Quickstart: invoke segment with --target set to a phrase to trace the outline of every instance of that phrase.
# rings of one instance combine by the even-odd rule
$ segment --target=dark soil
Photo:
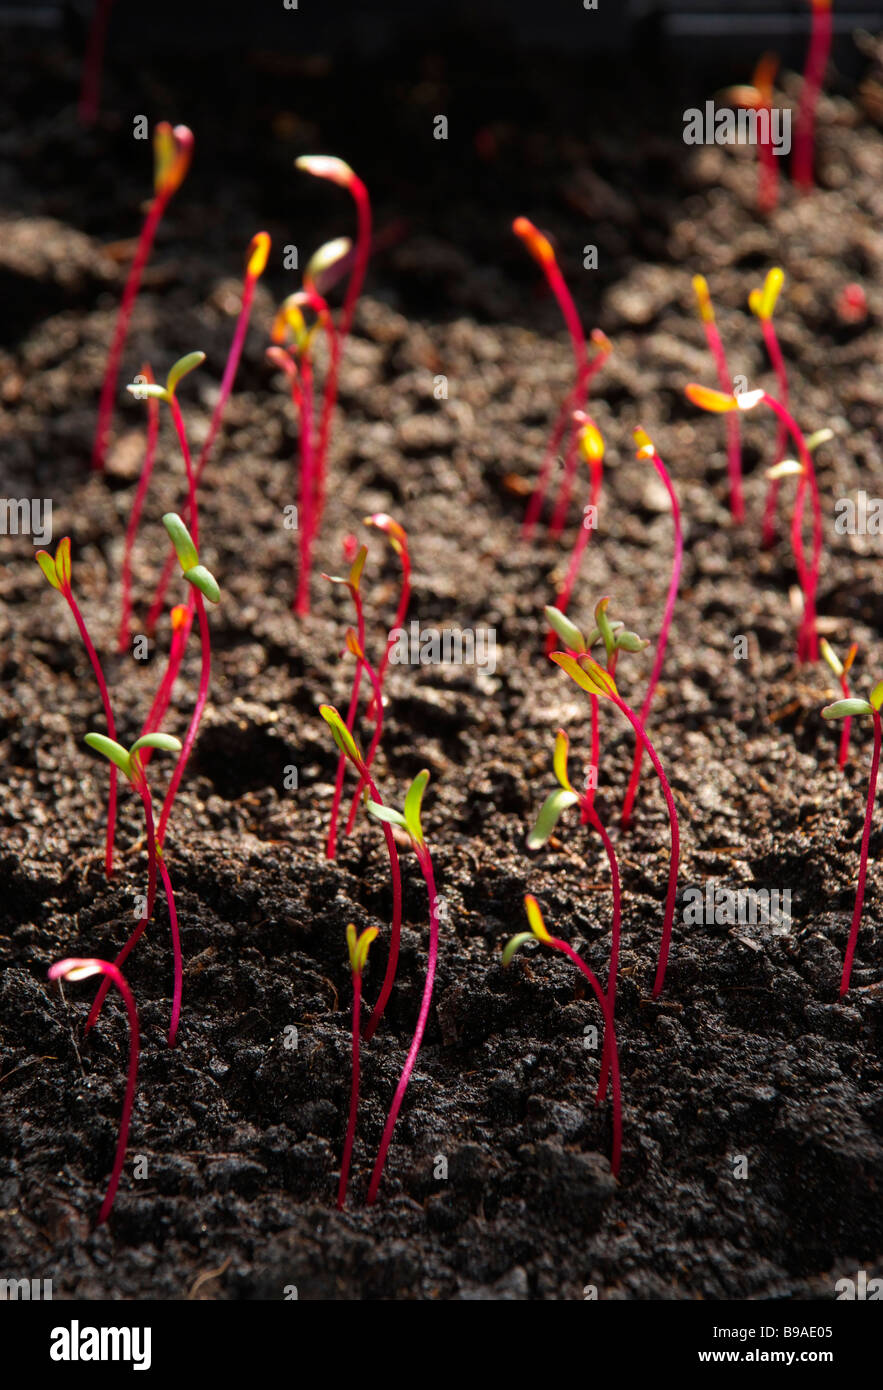
[[[108,671],[123,741],[139,731],[165,655],[165,626],[146,664],[114,653],[123,537],[143,447],[143,406],[121,400],[108,476],[88,472],[96,399],[129,249],[150,184],[149,148],[131,140],[131,112],[186,121],[197,134],[195,166],[162,228],[133,324],[122,378],[201,346],[209,360],[180,390],[193,441],[203,438],[237,312],[240,265],[251,234],[266,225],[275,242],[225,426],[202,490],[203,555],[225,591],[212,617],[212,695],[167,841],[186,959],[180,1044],[166,1047],[172,974],[164,904],[126,970],[139,1005],[144,1046],[126,1166],[109,1225],[92,1229],[112,1163],[125,1074],[126,1020],[116,1000],[84,1043],[90,986],[49,986],[48,964],[71,953],[115,957],[146,879],[138,799],[122,796],[117,873],[102,876],[104,769],[81,741],[103,722],[94,682],[64,603],[42,580],[29,538],[4,538],[0,618],[2,1137],[0,1268],[11,1277],[52,1277],[56,1298],[264,1298],[471,1299],[577,1299],[593,1283],[602,1299],[832,1298],[835,1279],[883,1256],[883,941],[879,827],[871,832],[869,887],[850,993],[837,993],[853,898],[869,753],[868,729],[857,721],[847,772],[836,769],[838,731],[818,716],[837,689],[826,667],[796,668],[791,550],[760,553],[757,534],[775,429],[767,416],[746,423],[746,526],[729,522],[723,425],[685,403],[683,384],[714,377],[691,300],[690,275],[708,274],[734,372],[772,383],[746,294],[777,261],[789,277],[777,319],[799,421],[837,435],[817,456],[826,527],[819,610],[836,651],[859,642],[858,690],[878,679],[883,592],[878,539],[834,533],[835,498],[880,490],[883,149],[875,80],[822,104],[819,192],[757,219],[751,156],[682,145],[680,111],[715,87],[678,95],[611,72],[601,88],[570,62],[537,59],[529,75],[479,52],[454,75],[445,53],[353,68],[257,55],[221,74],[183,63],[108,73],[103,123],[88,135],[74,121],[77,53],[19,43],[0,105],[3,493],[53,498],[55,538],[73,537],[75,588]],[[346,156],[372,187],[381,241],[345,360],[318,569],[341,570],[341,540],[369,510],[388,509],[407,526],[416,568],[411,614],[423,626],[495,629],[497,668],[392,667],[378,782],[394,803],[421,766],[432,772],[424,816],[444,903],[438,980],[429,1024],[374,1209],[363,1206],[366,1183],[418,1009],[426,957],[428,905],[415,858],[404,854],[405,926],[398,980],[385,1021],[363,1055],[363,1094],[348,1210],[333,1205],[351,1080],[347,922],[381,927],[365,983],[372,1003],[382,975],[391,901],[382,835],[362,817],[334,863],[323,856],[336,756],[317,706],[348,698],[344,595],[316,577],[311,618],[292,617],[293,551],[282,508],[296,499],[295,433],[285,393],[263,356],[271,310],[297,279],[281,270],[284,244],[310,250],[351,227],[346,195],[294,173],[292,158],[314,147]],[[599,1054],[583,1046],[599,1012],[567,961],[536,948],[501,970],[500,947],[523,923],[522,894],[535,891],[552,923],[606,979],[611,911],[608,871],[598,840],[568,820],[550,849],[530,857],[524,837],[551,782],[553,732],[565,724],[578,762],[589,750],[586,700],[543,656],[541,613],[566,565],[568,545],[518,543],[523,505],[510,476],[533,477],[571,364],[559,317],[508,223],[522,212],[553,233],[585,323],[605,329],[616,350],[594,386],[594,411],[609,446],[601,515],[572,608],[582,622],[603,593],[631,628],[655,638],[668,584],[672,527],[664,496],[630,444],[634,424],[651,432],[677,483],[687,528],[682,588],[651,731],[674,788],[684,843],[679,885],[790,889],[792,932],[778,938],[727,925],[677,926],[665,992],[651,1000],[667,872],[667,815],[646,772],[633,830],[616,838],[626,897],[618,1017],[624,1104],[623,1170],[610,1176],[610,1108],[593,1106]],[[183,500],[181,462],[166,422],[138,550],[135,614],[143,616],[164,552],[159,515]],[[394,557],[372,534],[365,587],[371,650],[379,653],[398,595]],[[615,826],[634,745],[614,710],[604,711],[600,813]],[[194,637],[168,729],[186,729],[200,666]],[[622,692],[639,705],[653,650],[620,662]],[[860,281],[870,317],[850,327],[835,310],[843,285]],[[433,114],[454,112],[450,142],[432,141]],[[582,271],[583,245],[598,244],[600,270]],[[158,755],[150,771],[160,793],[170,766]],[[448,400],[433,398],[435,375],[448,377]]]

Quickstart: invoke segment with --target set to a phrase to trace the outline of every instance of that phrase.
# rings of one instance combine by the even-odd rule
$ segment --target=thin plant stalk
[[[821,562],[822,540],[822,516],[816,474],[811,454],[801,431],[785,406],[764,391],[761,399],[785,426],[795,445],[803,471],[799,480],[792,524],[792,540],[799,577],[802,571],[801,585],[804,593],[804,609],[798,642],[798,659],[813,662],[818,659],[818,637],[816,629],[816,596]],[[801,535],[804,500],[809,489],[812,509],[812,557],[808,568],[804,561]]]
[[[823,84],[832,41],[832,0],[810,0],[812,12],[812,31],[804,74],[794,140],[793,175],[794,181],[799,190],[805,193],[812,190],[814,181],[815,122],[817,105]]]
[[[879,769],[881,749],[881,718],[879,709],[873,708],[874,740],[865,818],[861,846],[857,887],[852,920],[844,961],[840,987],[840,996],[844,996],[849,987],[852,966],[861,919],[866,882],[869,841]]]
[[[173,950],[173,999],[168,1042],[170,1047],[174,1047],[180,1015],[182,999],[183,965],[178,922],[174,895],[165,859],[160,852],[158,856],[159,867],[169,912],[171,937]]]
[[[313,542],[318,530],[317,474],[318,456],[313,453],[313,388],[312,367],[308,354],[303,354],[300,363],[302,386],[300,396],[300,454],[301,458],[300,481],[301,512],[300,517],[300,559],[297,588],[293,608],[298,615],[308,614],[310,607],[310,577]]]
[[[716,322],[706,280],[701,276],[695,276],[693,282],[708,346],[714,362],[721,391],[729,395],[733,394],[733,379],[730,372],[726,354]],[[744,521],[745,512],[742,490],[741,441],[741,428],[738,414],[734,412],[727,416],[727,452],[731,515],[738,524]]]
[[[142,736],[160,728],[171,701],[171,697],[185,651],[192,623],[193,611],[185,604],[175,605],[171,612],[172,632],[172,640],[165,671],[141,731]],[[146,767],[154,750],[148,747],[141,751],[141,763]]]
[[[159,429],[159,401],[155,398],[148,398],[148,411],[147,435],[144,460],[126,532],[123,564],[121,576],[121,611],[117,647],[120,654],[128,648],[132,610],[131,591],[132,554],[154,465]],[[155,381],[149,364],[144,364],[141,374],[149,384]]]
[[[596,810],[592,801],[582,798],[582,813],[601,838],[607,856],[611,874],[613,906],[611,937],[611,949],[608,979],[607,997],[610,1020],[614,1020],[621,928],[621,885],[617,859],[613,843]],[[606,1026],[596,1104],[600,1104],[606,1095],[612,1058],[611,1039]]]
[[[789,397],[787,371],[772,318],[761,319],[761,326],[767,352],[776,375],[779,397],[783,405],[788,409]],[[775,542],[775,521],[777,509],[780,480],[775,478],[769,481],[763,516],[762,544],[765,549],[771,548]],[[788,434],[784,421],[778,419],[774,463],[778,463],[784,458]]]
[[[347,759],[345,754],[341,752],[338,759],[326,847],[326,858],[333,859],[336,854],[338,824],[345,777]],[[356,718],[364,659],[364,655],[356,655],[356,663],[346,721],[346,728],[352,733]],[[364,654],[365,640],[365,623],[363,606],[358,586],[353,586],[350,591],[355,605],[359,651]]]
[[[430,853],[425,844],[421,846],[415,843],[414,847],[427,889],[429,904],[429,944],[424,989],[415,1030],[386,1121],[367,1196],[367,1204],[372,1205],[377,1197],[388,1150],[401,1105],[422,1043],[432,998],[438,950],[439,925],[437,896]]]
[[[658,453],[643,431],[638,431],[639,443],[643,440],[638,456],[649,457],[668,494],[671,504],[675,539],[672,566],[665,608],[656,649],[656,653],[650,678],[640,712],[641,723],[645,724],[648,718],[662,670],[670,628],[678,591],[683,555],[683,541],[679,502],[668,471]],[[639,739],[636,743],[632,769],[621,815],[621,826],[628,829],[639,784],[644,745]]]
[[[571,433],[558,495],[549,528],[549,535],[552,540],[559,539],[566,523],[578,462],[579,433],[575,428]],[[598,344],[598,351],[591,361],[585,364],[579,378],[576,394],[579,404],[574,413],[579,414],[587,399],[590,382],[607,358],[611,349],[609,340],[596,329],[592,334],[592,340]]]
[[[581,566],[584,553],[594,529],[592,519],[597,513],[601,495],[603,470],[600,460],[590,463],[590,497],[575,540],[565,578],[554,602],[554,606],[562,613],[566,613]],[[547,639],[547,652],[554,649],[555,634],[550,630]]]
[[[185,737],[163,802],[157,830],[157,845],[161,852],[163,846],[169,818],[180,783],[193,746],[208,696],[211,668],[210,636],[203,595],[195,586],[191,586],[191,599],[195,601],[200,633],[201,651],[201,668],[197,699]]]
[[[129,1059],[126,1086],[114,1161],[108,1188],[99,1213],[97,1224],[101,1225],[108,1217],[113,1205],[124,1163],[137,1080],[139,1052],[139,1031],[137,1010],[132,993],[124,977],[115,964],[95,958],[69,958],[53,965],[48,972],[50,979],[68,978],[72,980],[86,978],[97,973],[104,975],[108,986],[113,983],[122,997],[127,1012],[129,1031]]]
[[[352,1043],[352,1073],[350,1107],[345,1141],[341,1164],[337,1203],[338,1209],[342,1210],[345,1204],[349,1172],[354,1141],[359,1099],[360,1075],[360,1023],[362,990],[361,973],[353,971]]]
[[[116,739],[116,730],[109,693],[101,665],[78,605],[69,586],[65,586],[62,591],[77,625],[98,685],[104,711],[108,734],[111,739]],[[113,872],[113,858],[117,804],[117,769],[112,764],[110,768],[105,858],[105,875],[109,879]]]

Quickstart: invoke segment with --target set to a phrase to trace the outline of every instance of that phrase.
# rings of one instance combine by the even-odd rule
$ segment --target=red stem
[[[416,1026],[385,1125],[367,1196],[367,1202],[370,1206],[376,1200],[388,1150],[398,1115],[422,1042],[431,1003],[437,959],[439,926],[438,917],[438,905],[431,858],[428,847],[415,844],[415,849],[427,889],[429,904],[429,943],[425,984]]]
[[[121,614],[118,635],[118,652],[123,653],[127,648],[130,634],[131,614],[131,585],[132,553],[154,464],[159,428],[159,401],[155,398],[149,398],[147,436],[144,460],[127,528],[121,580],[122,590]],[[153,374],[148,365],[141,372],[148,382],[154,382]]]
[[[814,142],[816,108],[823,83],[832,41],[832,16],[830,3],[816,3],[812,0],[812,29],[795,132],[793,165],[792,169],[795,184],[801,192],[810,192],[813,186]]]
[[[855,902],[849,938],[844,960],[840,989],[841,998],[849,988],[852,965],[861,920],[866,881],[868,849],[873,810],[878,776],[881,748],[881,719],[879,710],[873,709],[874,741],[866,810],[861,846],[858,878]]]
[[[798,485],[794,516],[792,520],[792,542],[795,546],[795,559],[804,595],[804,611],[798,641],[798,659],[812,661],[818,660],[818,639],[816,629],[816,596],[820,567],[822,543],[822,517],[816,476],[812,458],[802,433],[786,408],[772,396],[764,392],[762,400],[785,425],[796,447],[804,472]],[[803,558],[802,539],[796,544],[801,531],[804,496],[807,486],[810,490],[813,516],[813,546],[811,564],[807,573]]]
[[[174,629],[169,656],[165,672],[141,731],[141,736],[160,729],[171,700],[171,696],[187,644],[192,623],[192,612],[188,608],[185,626]],[[141,750],[139,754],[143,766],[147,766],[155,750],[149,747]]]
[[[163,804],[159,821],[157,837],[158,847],[162,850],[169,818],[183,773],[190,755],[208,695],[211,665],[210,636],[203,597],[199,590],[191,585],[199,621],[202,659],[200,680],[196,704],[172,776]]]
[[[562,586],[555,599],[554,606],[565,614],[581,567],[583,555],[592,533],[593,525],[590,517],[585,511],[573,547],[567,572]],[[593,509],[593,514],[597,512],[601,494],[603,465],[599,462],[590,466],[591,474],[589,507]],[[551,628],[547,635],[546,651],[548,655],[554,648],[556,640],[554,632]]]
[[[841,736],[838,766],[841,770],[845,767],[848,757],[852,717],[847,716],[843,722]],[[842,693],[845,699],[850,699],[850,689],[847,676],[844,674],[840,679]]]
[[[116,958],[114,964],[117,969],[121,967],[140,939],[152,914],[156,895],[157,860],[151,797],[145,780],[143,784],[136,787],[142,800],[145,818],[145,830],[148,858],[148,891],[146,908],[134,930]],[[104,1000],[110,987],[111,980],[106,979],[98,990],[84,1028],[84,1035],[88,1033],[97,1020]]]
[[[333,859],[336,854],[336,848],[339,812],[342,796],[347,759],[345,754],[341,753],[338,761],[326,848],[326,858]],[[347,729],[352,733],[357,710],[363,663],[362,658],[357,658],[346,722]],[[351,587],[350,591],[355,605],[357,624],[357,632],[360,651],[364,652],[365,640],[364,614],[360,591],[357,587]]]
[[[780,399],[787,409],[788,403],[788,381],[787,372],[774,325],[771,319],[765,319],[760,322],[769,358],[776,375]],[[764,511],[762,537],[762,546],[766,549],[771,548],[775,541],[775,523],[780,480],[771,478],[768,488]],[[774,464],[784,459],[787,442],[787,430],[783,421],[779,420],[777,426],[777,433]]]
[[[727,444],[731,515],[738,524],[744,520],[744,505],[742,492],[741,445],[741,432],[738,412],[730,412],[727,417]],[[703,318],[707,342],[716,366],[720,389],[728,395],[733,394],[733,381],[730,374],[725,350],[715,321],[711,318]]]
[[[77,625],[97,682],[104,710],[109,737],[114,740],[117,734],[108,690],[101,665],[78,605],[69,586],[65,586],[62,591]],[[105,874],[108,879],[112,876],[117,800],[117,767],[110,763],[110,775],[107,818],[105,861]]]
[[[169,874],[162,854],[158,858],[159,866],[168,905],[173,953],[173,999],[168,1042],[170,1047],[174,1047],[181,1009],[183,966],[177,915],[175,901]]]
[[[312,545],[318,526],[315,508],[317,483],[314,473],[317,461],[314,456],[312,435],[313,429],[313,390],[312,369],[309,357],[305,355],[301,360],[302,389],[300,396],[300,488],[301,512],[299,516],[300,534],[300,558],[297,589],[293,605],[294,611],[300,615],[308,614],[310,607],[310,589]]]
[[[610,1041],[609,1052],[613,1099],[613,1140],[611,1167],[614,1176],[618,1175],[621,1161],[622,1129],[621,1092],[618,1053],[613,1016],[609,1003],[594,973],[573,948],[565,941],[559,938],[551,938],[547,944],[565,954],[588,981],[600,1005],[605,1022],[605,1050],[608,1036]]]
[[[671,842],[669,878],[661,943],[656,975],[652,992],[654,999],[661,991],[664,983],[672,930],[679,859],[679,825],[674,801],[669,784],[657,755],[643,727],[641,720],[619,696],[611,694],[609,697],[631,723],[639,739],[643,742],[660,782],[666,802],[669,816]]]
[[[659,455],[654,450],[652,462],[667,491],[671,502],[675,539],[672,567],[667,599],[653,667],[640,714],[642,724],[647,720],[661,673],[679,585],[683,551],[683,543],[679,503],[669,474]],[[644,745],[637,741],[634,756],[632,770],[622,810],[621,823],[623,829],[628,828],[639,784]]]
[[[353,1147],[358,1108],[360,1076],[360,1021],[361,999],[361,975],[357,971],[353,975],[352,1047],[352,1075],[350,1109],[341,1166],[337,1203],[338,1209],[342,1210],[345,1204],[348,1178]]]
[[[583,811],[603,842],[611,873],[613,905],[613,913],[611,935],[611,951],[608,980],[607,997],[611,1022],[615,1017],[615,1004],[621,929],[621,886],[618,864],[613,844],[592,803],[584,798],[582,802]],[[600,1104],[606,1095],[611,1057],[610,1037],[605,1029],[601,1068],[596,1104]]]
[[[138,292],[143,271],[149,257],[158,226],[171,196],[171,192],[165,194],[157,194],[152,200],[143,225],[124,290],[109,353],[100,395],[96,432],[93,443],[92,466],[95,471],[104,469],[109,431],[113,413],[116,388],[121,358],[127,335],[130,318]]]

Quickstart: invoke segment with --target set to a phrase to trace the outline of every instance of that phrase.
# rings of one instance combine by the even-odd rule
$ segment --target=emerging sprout
[[[778,267],[773,267],[767,274],[763,287],[752,291],[749,297],[749,307],[759,320],[767,352],[776,376],[779,398],[786,409],[789,403],[789,389],[787,372],[773,320],[774,311],[784,283],[784,272]],[[780,479],[781,475],[768,471],[767,476],[770,481],[765,503],[762,530],[762,546],[767,550],[775,543],[775,523]],[[788,431],[784,420],[780,418],[777,422],[775,453],[776,464],[783,460],[788,438]]]
[[[148,209],[125,286],[103,380],[93,447],[92,465],[97,471],[104,468],[108,437],[113,411],[120,362],[127,335],[130,318],[159,224],[170,200],[185,178],[192,156],[194,142],[192,132],[182,124],[173,129],[168,122],[158,122],[153,135],[155,194]]]
[[[774,210],[778,201],[779,161],[773,149],[771,138],[771,111],[774,95],[774,83],[779,64],[778,56],[766,53],[758,62],[750,85],[741,85],[726,89],[721,98],[728,104],[766,113],[766,121],[759,121],[757,206],[760,214],[768,214]]]
[[[534,937],[543,944],[564,954],[587,980],[595,995],[602,1012],[605,1025],[605,1039],[609,1036],[613,1101],[613,1143],[611,1159],[611,1169],[614,1175],[618,1175],[621,1159],[622,1129],[621,1100],[618,1054],[612,1012],[608,1001],[594,973],[568,942],[551,935],[545,925],[539,905],[534,897],[526,895],[524,901],[531,931],[516,934],[504,947],[502,961],[504,968],[510,964],[516,951]]]
[[[96,958],[67,958],[52,965],[47,973],[50,980],[67,980],[74,982],[92,977],[97,974],[103,975],[107,986],[113,983],[122,996],[127,1012],[129,1027],[129,1060],[127,1081],[119,1128],[117,1146],[110,1181],[99,1214],[97,1224],[102,1224],[108,1217],[112,1208],[124,1162],[130,1121],[136,1087],[139,1051],[139,1033],[137,1009],[128,984],[115,964]]]
[[[576,537],[564,582],[555,599],[555,608],[563,613],[567,609],[574,586],[578,577],[584,551],[591,537],[599,507],[603,475],[604,441],[599,429],[591,417],[582,411],[576,411],[573,416],[579,453],[588,466],[590,479],[589,498],[583,516],[583,520]],[[552,648],[553,640],[551,632],[547,639],[547,654]]]
[[[53,587],[61,592],[75,621],[88,656],[99,689],[110,739],[115,739],[116,730],[113,712],[108,689],[101,664],[78,605],[72,592],[71,543],[67,536],[59,541],[54,558],[42,550],[37,551],[35,557],[45,577]],[[116,817],[117,793],[117,771],[114,766],[111,771],[108,801],[105,858],[105,874],[108,879],[112,876]]]
[[[729,369],[725,350],[716,322],[707,282],[704,276],[696,275],[693,279],[693,287],[708,346],[715,364],[722,393],[730,396],[733,391],[733,379]],[[744,505],[742,492],[741,437],[738,416],[734,415],[728,419],[727,434],[727,443],[731,514],[735,522],[740,523],[744,520]]]
[[[358,1110],[360,1075],[360,1023],[362,975],[365,967],[370,946],[379,933],[376,927],[368,927],[357,937],[355,925],[348,924],[346,935],[353,986],[352,1036],[352,1075],[350,1108],[341,1166],[337,1205],[340,1210],[345,1205],[346,1195]]]
[[[870,832],[879,770],[881,747],[881,718],[880,711],[883,706],[883,680],[871,690],[868,700],[849,698],[834,703],[823,708],[821,712],[824,718],[829,719],[872,716],[873,724],[873,748],[865,815],[860,852],[857,886],[852,921],[844,961],[840,987],[840,997],[846,993],[849,987],[852,966],[861,920],[866,881]]]
[[[832,41],[832,0],[809,0],[812,12],[812,29],[796,125],[792,168],[794,181],[799,190],[805,193],[812,190],[813,182],[815,118],[818,101],[823,83]]]

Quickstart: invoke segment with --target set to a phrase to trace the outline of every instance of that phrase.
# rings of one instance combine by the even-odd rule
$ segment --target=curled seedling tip
[[[352,240],[346,237],[338,237],[320,246],[310,259],[304,271],[303,280],[306,289],[322,295],[336,283],[344,274],[353,250]]]
[[[355,763],[358,768],[363,767],[363,759],[355,740],[335,707],[328,705],[322,705],[318,711],[329,726],[333,737],[339,749]]]
[[[555,265],[556,260],[555,253],[551,243],[545,235],[541,233],[531,221],[522,215],[513,221],[512,230],[524,243],[530,253],[541,266]]]
[[[581,457],[589,465],[598,464],[603,461],[605,452],[604,440],[599,429],[591,419],[579,412],[574,415],[575,420],[578,413],[583,419],[576,421],[579,425],[578,444]]]
[[[199,562],[198,552],[187,527],[179,515],[174,513],[166,513],[162,518],[164,526],[173,544],[184,578],[196,588],[212,603],[218,603],[220,598],[220,590],[216,580],[209,570]]]
[[[365,967],[370,946],[378,934],[378,928],[373,926],[365,929],[361,934],[357,936],[355,925],[351,923],[346,927],[346,937],[351,969],[353,976],[361,977]]]
[[[35,557],[45,577],[53,587],[64,593],[70,591],[71,581],[71,543],[69,537],[64,537],[59,541],[54,559],[48,552],[41,550],[36,552]]]
[[[529,894],[524,897],[524,904],[530,928],[529,932],[518,933],[509,940],[503,950],[502,955],[502,963],[504,967],[508,966],[517,950],[524,944],[534,938],[538,939],[544,944],[552,944],[553,940],[545,925],[540,908],[535,898]]]
[[[146,383],[142,380],[127,384],[126,390],[138,400],[153,398],[171,402],[178,384],[182,378],[194,370],[205,361],[206,355],[204,351],[197,350],[183,356],[174,363],[168,373],[165,386],[152,382]]]
[[[386,513],[376,513],[362,519],[365,525],[374,527],[384,532],[397,555],[401,556],[407,549],[407,536],[403,527]]]
[[[737,395],[706,387],[698,383],[689,383],[684,390],[687,398],[695,405],[704,410],[715,413],[724,413],[735,410],[745,411],[754,408],[764,396],[763,390],[743,391]]]
[[[774,267],[768,272],[762,289],[753,289],[749,296],[749,306],[752,312],[763,322],[771,321],[780,294],[784,284],[784,272],[778,267]]]
[[[706,278],[698,274],[693,277],[692,284],[701,320],[705,323],[713,323],[715,319],[714,311]]]
[[[805,471],[803,465],[796,459],[784,459],[764,471],[766,478],[775,481],[794,476],[802,476]]]
[[[180,186],[187,174],[193,153],[194,139],[192,131],[182,124],[173,128],[168,121],[159,121],[155,127],[153,138],[154,168],[154,187],[157,196],[170,197]]]
[[[247,254],[247,275],[249,279],[257,280],[263,274],[266,267],[271,247],[271,238],[267,232],[262,231],[255,234],[250,243]]]
[[[294,163],[296,168],[313,176],[325,179],[346,188],[350,188],[356,177],[351,167],[343,160],[338,157],[325,155],[302,155],[295,159]]]

